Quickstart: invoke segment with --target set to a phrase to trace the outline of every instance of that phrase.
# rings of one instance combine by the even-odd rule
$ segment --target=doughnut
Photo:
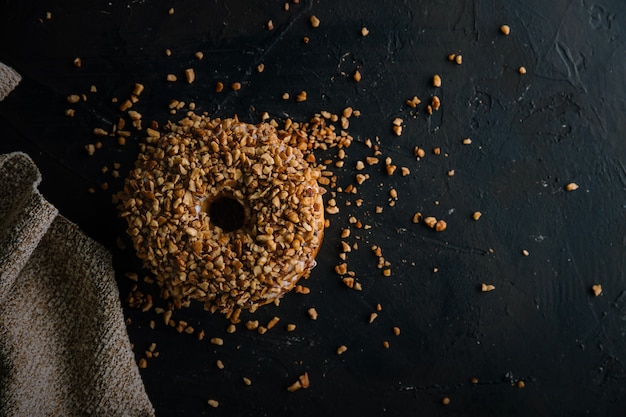
[[[320,169],[307,161],[301,150],[288,144],[290,137],[266,123],[256,125],[240,122],[237,118],[213,119],[191,113],[177,123],[169,123],[163,133],[150,129],[148,142],[142,146],[134,167],[126,179],[123,190],[117,196],[120,215],[127,223],[127,229],[138,257],[155,276],[164,299],[171,300],[175,307],[189,305],[191,300],[201,301],[210,312],[218,311],[236,321],[242,310],[254,311],[261,305],[275,301],[294,287],[300,278],[307,277],[314,266],[324,233],[324,188],[318,183],[321,173]]]

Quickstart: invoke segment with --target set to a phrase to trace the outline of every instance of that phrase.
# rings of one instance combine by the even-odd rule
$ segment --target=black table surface
[[[42,171],[41,193],[63,214],[113,253],[120,295],[138,361],[153,342],[159,355],[148,359],[141,375],[158,416],[454,415],[509,416],[622,416],[626,409],[626,190],[626,95],[625,2],[619,0],[437,1],[328,0],[291,2],[263,0],[78,1],[6,0],[0,2],[0,59],[23,75],[23,82],[0,105],[0,152],[28,152]],[[109,130],[123,115],[118,104],[129,96],[136,82],[146,87],[134,109],[143,113],[144,125],[181,119],[186,110],[171,113],[168,105],[173,99],[195,104],[196,111],[258,124],[264,111],[279,120],[304,121],[323,110],[338,114],[348,106],[362,113],[350,119],[349,133],[354,137],[341,168],[335,167],[337,150],[316,153],[317,160],[329,159],[339,187],[355,184],[356,162],[374,154],[366,140],[379,145],[381,162],[360,172],[371,176],[352,194],[329,189],[327,200],[334,196],[341,211],[330,218],[316,268],[305,282],[309,295],[290,293],[279,303],[242,317],[265,324],[276,315],[281,321],[264,335],[239,325],[235,333],[227,333],[228,320],[197,305],[174,312],[173,319],[187,321],[196,331],[190,335],[167,326],[154,308],[144,313],[125,302],[134,283],[125,276],[130,271],[146,276],[130,247],[120,250],[115,242],[126,233],[111,199],[135,161],[144,132],[134,130],[123,147],[112,137],[94,136],[94,127]],[[364,289],[348,289],[335,272],[342,239],[359,247],[348,254],[348,266]],[[441,233],[411,221],[416,212],[446,220],[448,227]],[[386,278],[378,267],[370,246],[379,245],[393,272]],[[139,290],[154,297],[154,305],[164,307],[156,286],[139,280]],[[307,371],[311,387],[290,394],[286,388]],[[436,93],[442,106],[430,116],[425,107]],[[389,177],[383,164],[388,156],[399,169]],[[391,131],[394,118],[404,120],[401,137]],[[101,141],[102,147],[89,157],[84,146]],[[415,95],[424,101],[414,110],[404,103]],[[183,74],[193,67],[197,80],[188,85]],[[66,97],[84,94],[86,99],[71,105]],[[453,53],[464,57],[461,66],[447,58]],[[443,79],[441,88],[431,86],[434,73]],[[313,306],[320,316],[313,322],[306,311]],[[391,189],[398,190],[396,205],[389,205]],[[423,159],[414,156],[416,145],[426,150]],[[594,297],[591,287],[600,283],[603,294]],[[512,29],[507,37],[499,31],[504,22]],[[294,99],[301,90],[308,93],[304,103]],[[340,238],[342,228],[351,228],[350,238]],[[217,81],[227,86],[221,94],[214,91]],[[481,292],[482,283],[494,285],[494,291]],[[321,21],[316,29],[309,22],[313,14]],[[349,221],[352,216],[366,226],[360,229]],[[580,188],[569,192],[564,187],[573,181]],[[239,92],[229,89],[233,81],[242,83]],[[166,74],[176,74],[179,81],[166,82]],[[223,338],[223,346],[210,343],[212,337]],[[349,348],[341,356],[335,352],[341,344]],[[363,77],[359,83],[352,78],[357,69]],[[287,323],[297,324],[295,332],[286,331]]]

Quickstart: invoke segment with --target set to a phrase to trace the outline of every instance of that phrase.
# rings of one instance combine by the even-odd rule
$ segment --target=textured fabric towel
[[[21,76],[12,68],[0,62],[0,102],[18,85],[21,80]]]
[[[0,155],[0,416],[154,416],[154,411],[145,391],[131,348],[125,325],[110,255],[105,249],[82,233],[77,227],[62,216],[36,189],[42,177],[32,161],[25,153]]]

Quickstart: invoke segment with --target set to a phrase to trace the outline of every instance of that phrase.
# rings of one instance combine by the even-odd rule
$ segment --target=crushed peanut
[[[593,293],[596,297],[601,295],[602,293],[602,286],[599,284],[595,284],[591,287]]]

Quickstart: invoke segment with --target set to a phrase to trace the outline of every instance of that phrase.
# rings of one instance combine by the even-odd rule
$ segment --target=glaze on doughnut
[[[191,114],[176,124],[169,124],[167,133],[155,135],[143,148],[118,197],[121,216],[126,219],[135,250],[145,266],[155,274],[164,297],[178,307],[194,299],[203,302],[209,311],[219,311],[236,321],[242,309],[254,311],[261,305],[274,301],[293,288],[298,280],[309,273],[322,240],[324,228],[323,188],[317,183],[321,171],[307,162],[299,149],[288,145],[289,137],[280,138],[270,124],[251,125],[232,119],[218,120]]]

